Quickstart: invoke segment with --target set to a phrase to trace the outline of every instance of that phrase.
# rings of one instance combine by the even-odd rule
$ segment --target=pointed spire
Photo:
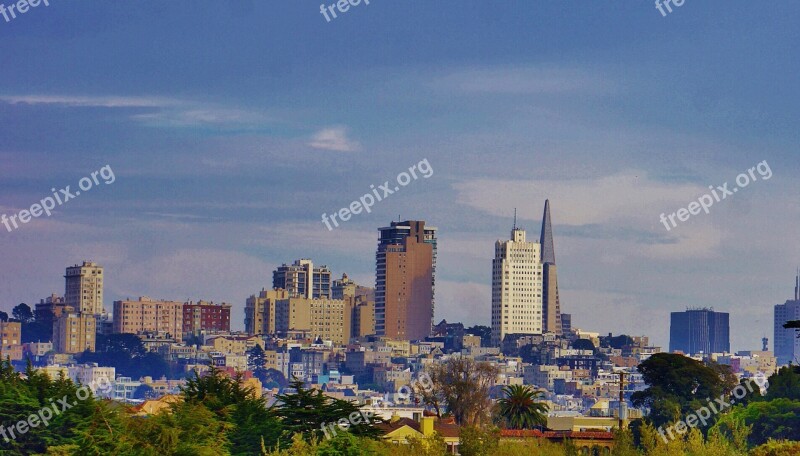
[[[795,301],[796,301],[800,300],[800,268],[798,268],[796,278],[795,297]]]
[[[545,203],[540,240],[541,248],[541,260],[543,264],[546,263],[555,264],[555,256],[551,221],[549,199]]]

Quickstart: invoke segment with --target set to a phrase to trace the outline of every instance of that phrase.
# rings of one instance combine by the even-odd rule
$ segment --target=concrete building
[[[717,312],[710,309],[703,308],[701,309],[688,309],[684,312],[672,312],[670,328],[670,352],[680,351],[688,355],[694,355],[701,352],[705,354],[730,352],[729,329],[729,313]]]
[[[402,340],[420,340],[430,335],[433,321],[434,309],[436,254],[437,249],[436,228],[425,225],[424,221],[409,220],[401,222],[391,222],[391,226],[379,228],[380,234],[376,257],[375,318],[375,326],[376,334]]]
[[[74,382],[88,386],[93,385],[101,388],[110,387],[116,378],[114,367],[101,367],[94,363],[89,364],[73,365],[67,367],[68,377]]]
[[[66,302],[64,298],[53,293],[48,297],[40,300],[40,303],[36,304],[34,312],[37,322],[41,321],[46,326],[51,327],[56,319],[63,313],[66,306]]]
[[[84,261],[82,265],[76,265],[66,268],[65,281],[65,302],[67,306],[72,307],[75,311],[91,315],[101,315],[105,313],[103,302],[103,267],[95,263]]]
[[[545,327],[543,317],[543,277],[541,257],[541,246],[537,241],[529,242],[526,238],[526,231],[515,226],[511,232],[511,239],[507,241],[495,241],[495,255],[492,265],[492,344],[498,347],[507,334],[542,334]]]
[[[153,300],[148,297],[140,297],[137,301],[127,300],[114,302],[114,313],[113,330],[114,334],[127,333],[133,334],[148,333],[163,333],[180,342],[183,337],[183,303],[179,302],[162,300],[158,301]]]
[[[64,309],[64,311],[55,321],[53,327],[53,349],[58,353],[74,354],[83,352],[87,350],[93,352],[96,346],[96,325],[97,319],[95,315],[80,312],[69,306]]]
[[[17,322],[4,322],[0,321],[0,339],[2,343],[0,350],[2,353],[2,359],[10,358],[12,360],[22,360],[22,350],[21,323]]]
[[[329,340],[338,345],[345,345],[349,342],[352,332],[352,316],[353,300],[313,299],[295,297],[276,301],[275,316],[275,331],[281,337],[287,337],[289,332],[302,331],[307,333],[315,339]]]
[[[375,304],[374,300],[365,300],[361,296],[347,299],[354,299],[352,319],[352,328],[351,337],[356,338],[361,338],[366,336],[375,334]]]
[[[250,335],[273,335],[276,333],[275,320],[275,305],[278,300],[284,300],[289,298],[289,292],[283,289],[269,290],[262,289],[258,296],[252,295],[246,300],[245,315],[245,331]]]
[[[273,272],[273,289],[284,289],[288,291],[291,297],[320,298],[331,298],[331,271],[325,266],[314,267],[312,260],[308,259],[301,259],[296,261],[291,265],[284,264]]]
[[[788,300],[783,304],[774,305],[774,348],[775,356],[779,365],[783,365],[800,362],[800,341],[797,330],[784,328],[783,326],[786,322],[791,321],[800,320],[800,272],[796,278],[795,296],[793,300]]]
[[[201,300],[196,303],[192,302],[186,302],[183,306],[183,333],[197,335],[204,331],[211,332],[230,332],[230,317],[231,305],[225,303],[217,304],[206,302]]]

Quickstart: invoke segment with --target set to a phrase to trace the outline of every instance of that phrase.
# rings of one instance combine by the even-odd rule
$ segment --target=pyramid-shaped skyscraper
[[[543,326],[544,332],[551,332],[561,335],[562,330],[560,304],[557,279],[557,271],[552,230],[549,200],[546,200],[544,209],[540,239],[541,249],[541,259],[543,270],[543,292],[542,297],[543,319]]]

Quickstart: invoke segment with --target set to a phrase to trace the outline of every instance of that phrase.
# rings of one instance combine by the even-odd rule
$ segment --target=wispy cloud
[[[18,95],[0,96],[0,101],[14,105],[20,104],[35,105],[53,105],[68,108],[145,109],[149,112],[131,114],[130,119],[155,127],[170,127],[215,126],[255,128],[274,120],[262,112],[200,101],[153,96],[95,96],[49,95],[33,94],[35,95]]]
[[[611,81],[596,73],[590,73],[583,69],[579,69],[547,67],[487,67],[459,70],[434,80],[433,86],[453,90],[476,93],[515,94],[563,94],[572,92],[589,93],[608,93],[614,90]]]
[[[353,152],[360,149],[360,144],[348,138],[348,131],[347,127],[339,126],[323,128],[314,134],[311,141],[308,145],[314,148],[326,150],[345,152]]]

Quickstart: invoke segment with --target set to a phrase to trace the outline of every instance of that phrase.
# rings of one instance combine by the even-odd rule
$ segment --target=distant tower
[[[551,222],[550,209],[549,200],[546,200],[543,215],[540,239],[541,249],[541,260],[543,267],[543,283],[542,294],[543,316],[543,328],[544,332],[551,332],[561,336],[562,330],[559,293],[557,279],[557,271]]]
[[[767,337],[763,337],[762,340],[762,351],[768,351],[768,344],[769,340]]]
[[[773,340],[774,350],[774,354],[778,361],[778,365],[785,365],[796,361],[800,355],[800,338],[796,337],[795,329],[785,328],[783,326],[787,321],[800,320],[800,269],[796,277],[795,295],[793,300],[788,300],[783,304],[778,304],[774,306],[774,336]]]

